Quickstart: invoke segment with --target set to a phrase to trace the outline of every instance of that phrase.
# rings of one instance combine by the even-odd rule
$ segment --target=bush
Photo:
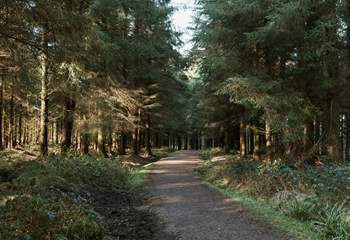
[[[50,157],[46,163],[34,163],[22,170],[15,182],[17,187],[24,189],[30,188],[36,191],[44,191],[49,188],[52,187],[58,188],[65,191],[77,191],[78,189],[82,189],[116,191],[123,190],[129,187],[128,185],[130,174],[127,169],[123,168],[119,162],[114,159],[98,159],[88,156],[86,157],[70,156],[64,157]]]
[[[87,213],[83,209],[66,198],[46,198],[39,196],[20,196],[8,201],[6,205],[0,208],[0,238],[5,240],[18,239],[35,239],[39,240],[50,239],[82,239],[89,240],[102,239],[105,230],[96,222],[95,217]]]
[[[129,190],[132,174],[115,159],[96,159],[92,157],[81,157],[72,155],[68,155],[64,157],[52,156],[45,162],[31,162],[16,170],[16,179],[11,182],[8,192],[3,196],[2,203],[0,207],[0,239],[8,240],[17,239],[62,239],[79,239],[89,240],[102,239],[104,235],[104,229],[101,222],[97,221],[97,217],[91,209],[91,195],[87,192],[117,192]]]
[[[300,221],[314,224],[316,232],[320,233],[323,239],[333,239],[350,240],[350,213],[338,202],[345,202],[349,200],[350,190],[350,164],[336,165],[338,164],[329,164],[318,167],[300,163],[288,163],[281,160],[276,161],[272,164],[268,164],[250,159],[241,159],[237,156],[226,157],[226,161],[215,161],[206,162],[197,168],[197,173],[208,181],[225,188],[238,189],[244,193],[259,199],[271,200],[283,193],[287,193],[292,198],[279,199],[279,208],[285,214]],[[212,152],[208,151],[203,154],[207,156],[213,156]],[[325,201],[329,203],[324,206]]]
[[[211,148],[213,149],[204,150],[200,152],[200,158],[203,160],[210,160],[215,157],[218,156],[222,155],[224,154],[224,150],[221,148]]]
[[[209,150],[204,150],[200,152],[200,158],[204,160],[211,160],[213,157],[213,155],[211,151]]]

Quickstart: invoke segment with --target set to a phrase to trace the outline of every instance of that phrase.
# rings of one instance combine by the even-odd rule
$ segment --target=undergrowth
[[[226,161],[209,161],[214,154],[209,154],[207,150],[201,155],[205,160],[196,170],[199,175],[209,182],[222,189],[229,191],[235,191],[255,199],[261,203],[267,203],[284,215],[305,224],[305,226],[313,231],[318,237],[310,239],[341,240],[350,240],[350,212],[347,207],[348,199],[350,195],[350,164],[343,165],[329,164],[317,167],[299,163],[287,163],[281,160],[277,160],[273,164],[267,165],[261,162],[250,159],[241,159],[237,156],[226,157]]]
[[[133,173],[121,165],[117,159],[97,159],[91,156],[83,157],[72,155],[65,156],[52,156],[45,162],[34,161],[26,162],[20,165],[16,164],[6,164],[6,172],[11,174],[12,178],[5,178],[0,181],[0,239],[9,240],[16,239],[37,240],[46,239],[83,239],[88,240],[103,239],[107,234],[105,227],[101,223],[101,216],[92,210],[90,198],[94,192],[125,192],[132,188],[135,183]]]

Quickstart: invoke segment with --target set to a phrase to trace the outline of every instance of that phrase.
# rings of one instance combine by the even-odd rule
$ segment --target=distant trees
[[[148,155],[152,155],[151,146],[168,145],[168,138],[178,128],[173,123],[182,117],[175,113],[175,109],[180,109],[182,102],[178,100],[183,98],[182,88],[187,89],[187,84],[177,76],[183,65],[181,57],[174,47],[179,43],[178,34],[173,31],[169,17],[172,11],[167,0],[128,1],[124,0],[72,0],[46,1],[41,0],[21,1],[14,0],[0,2],[0,81],[0,138],[2,148],[9,148],[31,144],[40,144],[41,155],[46,156],[49,152],[49,144],[60,145],[63,153],[73,148],[86,154],[93,149],[106,156],[112,154],[125,154],[129,145],[137,155],[142,147],[146,147]]]
[[[337,161],[349,158],[350,142],[349,102],[346,97],[346,93],[349,89],[348,73],[349,59],[349,10],[347,1],[288,1],[278,0],[270,1],[246,0],[213,1],[199,0],[200,10],[196,37],[197,49],[193,57],[200,62],[201,81],[204,87],[202,91],[203,105],[199,110],[206,111],[215,104],[202,127],[209,139],[213,141],[218,138],[214,146],[228,144],[230,149],[240,149],[241,156],[254,153],[254,158],[259,159],[261,153],[268,162],[277,154],[285,154],[297,157],[302,156],[306,158],[313,156],[327,154]],[[233,136],[233,142],[225,141],[225,134]],[[207,140],[207,146],[211,145]]]

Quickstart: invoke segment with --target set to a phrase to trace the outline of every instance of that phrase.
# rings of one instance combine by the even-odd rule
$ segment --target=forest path
[[[166,225],[168,232],[174,233],[182,240],[258,240],[291,239],[287,236],[277,231],[267,224],[254,220],[248,212],[238,204],[225,197],[220,193],[213,189],[196,177],[194,175],[193,171],[199,161],[198,152],[192,151],[181,151],[173,157],[165,158],[154,164],[151,171],[149,188],[151,196],[152,205]]]

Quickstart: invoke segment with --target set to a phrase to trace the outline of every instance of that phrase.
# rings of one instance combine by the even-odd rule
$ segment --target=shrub
[[[214,148],[210,149],[204,150],[200,152],[200,158],[203,160],[210,160],[215,157],[218,156],[222,155],[224,154],[224,150],[221,148]]]
[[[66,198],[46,198],[39,196],[20,196],[8,201],[6,205],[0,208],[0,219],[4,222],[0,222],[0,237],[5,240],[16,239],[36,239],[40,240],[49,239],[82,239],[89,240],[102,239],[105,230],[96,222],[95,217],[90,214],[86,213],[83,209]]]
[[[85,188],[92,190],[97,190],[118,191],[128,188],[128,179],[130,178],[130,174],[128,170],[122,167],[120,163],[114,159],[97,159],[89,156],[85,157],[80,157],[71,155],[73,156],[59,157],[50,157],[46,164],[34,163],[23,170],[19,175],[16,181],[16,186],[25,189],[30,188],[37,192],[44,191],[50,187],[54,187],[66,191],[77,191],[78,189]]]
[[[50,156],[47,162],[30,162],[16,171],[16,179],[10,184],[12,193],[8,192],[6,197],[4,194],[3,204],[0,208],[0,239],[8,240],[17,239],[56,239],[89,240],[102,239],[104,235],[104,229],[94,212],[89,210],[91,208],[90,201],[91,194],[86,193],[88,192],[102,191],[107,192],[116,192],[128,190],[131,176],[129,170],[124,168],[116,159],[96,159],[92,157],[82,157],[71,155],[63,157]]]
[[[204,160],[211,160],[213,157],[212,152],[209,150],[204,150],[200,152],[200,158]]]

